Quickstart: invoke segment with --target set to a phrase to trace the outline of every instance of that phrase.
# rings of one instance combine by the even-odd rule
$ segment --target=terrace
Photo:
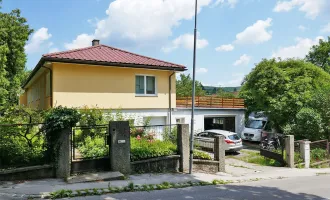
[[[206,108],[245,108],[244,99],[236,98],[225,98],[210,96],[206,96],[204,97],[195,97],[195,107]],[[192,103],[192,97],[177,97],[176,102],[177,107],[180,108],[190,108]]]

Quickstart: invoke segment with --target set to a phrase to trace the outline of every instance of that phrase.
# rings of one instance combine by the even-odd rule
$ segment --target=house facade
[[[182,123],[186,123],[190,124],[190,115],[191,109],[187,106],[181,106],[182,102],[176,98],[176,73],[187,70],[185,66],[163,61],[132,53],[119,49],[99,44],[99,40],[93,40],[91,47],[84,48],[48,54],[43,55],[39,62],[23,86],[25,92],[20,98],[20,104],[33,108],[44,109],[60,106],[79,108],[86,107],[104,109],[120,109],[129,119],[133,118],[136,125],[141,125],[146,119],[150,119],[150,125],[160,125]],[[201,105],[196,107],[196,113],[195,124],[196,130],[204,130],[211,123],[210,118],[216,118],[214,122],[224,123],[224,127],[217,127],[238,132],[243,128],[241,122],[244,117],[244,106],[239,108],[232,108],[231,104],[228,109],[221,106],[209,108]]]

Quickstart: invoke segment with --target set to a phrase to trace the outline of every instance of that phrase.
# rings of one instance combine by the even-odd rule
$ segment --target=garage
[[[235,123],[235,117],[215,117],[205,116],[204,119],[204,129],[207,130],[214,129],[225,130],[233,132],[235,132],[236,128]]]

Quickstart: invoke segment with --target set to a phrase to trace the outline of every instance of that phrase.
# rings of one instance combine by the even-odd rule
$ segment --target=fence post
[[[218,166],[218,171],[221,172],[225,172],[225,140],[224,142],[225,138],[224,136],[216,136],[214,140],[214,159],[217,161],[219,161]]]
[[[64,178],[66,181],[69,176],[70,176],[71,168],[71,143],[70,136],[71,130],[69,129],[64,129],[59,133],[59,137],[57,143],[58,144],[55,144],[57,152],[55,154],[56,158],[55,159],[55,173],[57,178]]]
[[[189,124],[178,124],[177,131],[177,142],[178,152],[180,156],[179,171],[185,173],[189,171],[189,159],[190,155],[189,134]]]
[[[294,136],[292,135],[287,135],[285,139],[285,143],[286,157],[286,161],[288,165],[288,167],[293,168],[294,168]]]
[[[309,168],[310,166],[310,143],[312,142],[305,140],[301,141],[300,142],[300,155],[302,159],[303,159],[305,164],[305,168]]]
[[[118,171],[125,174],[129,174],[131,172],[130,157],[130,131],[129,122],[127,121],[113,121],[109,123],[109,129],[110,139],[109,143],[110,153],[110,167],[112,171]]]

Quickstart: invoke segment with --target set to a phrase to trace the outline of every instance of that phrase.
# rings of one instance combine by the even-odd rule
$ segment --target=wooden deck
[[[195,107],[208,108],[245,108],[244,99],[234,98],[224,98],[209,96],[205,96],[207,97],[195,97]],[[178,108],[190,108],[192,103],[192,97],[177,97],[176,103]]]

